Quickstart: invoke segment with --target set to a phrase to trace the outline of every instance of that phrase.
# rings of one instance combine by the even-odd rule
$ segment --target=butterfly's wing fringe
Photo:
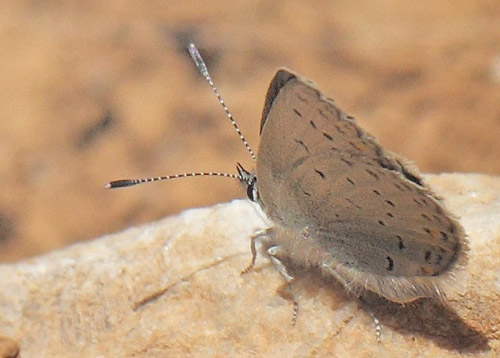
[[[362,272],[340,265],[326,265],[321,268],[326,276],[333,276],[343,284],[348,292],[356,296],[360,296],[364,290],[370,290],[391,301],[402,304],[414,301],[417,299],[426,297],[435,299],[442,304],[446,304],[451,296],[458,294],[462,294],[464,290],[466,281],[465,272],[468,248],[462,231],[456,234],[462,247],[455,261],[451,263],[446,271],[437,276],[418,276],[412,277],[383,275],[378,275],[370,273]]]

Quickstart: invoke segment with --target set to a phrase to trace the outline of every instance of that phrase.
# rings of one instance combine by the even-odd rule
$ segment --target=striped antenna
[[[192,172],[190,173],[186,173],[178,174],[147,178],[137,179],[123,179],[112,181],[106,184],[106,189],[111,189],[127,187],[136,185],[144,183],[153,182],[172,179],[185,178],[189,177],[210,176],[226,177],[227,178],[240,179],[239,175],[226,173],[216,172]]]
[[[189,172],[191,173],[186,173],[138,179],[122,179],[109,182],[105,186],[106,189],[112,189],[128,187],[140,184],[165,180],[182,178],[207,176],[232,178],[233,179],[244,180],[240,174],[233,174],[218,172]],[[210,77],[207,67],[204,61],[195,45],[191,43],[188,47],[188,50],[199,71],[209,84],[219,101],[231,123],[253,159],[256,160],[256,157],[240,130],[232,115],[229,111],[225,103]]]
[[[204,61],[195,45],[192,43],[188,45],[188,50],[199,71],[208,83],[216,96],[219,102],[238,135],[241,141],[242,141],[253,160],[256,161],[256,156],[250,146],[248,142],[243,135],[232,115],[228,109],[220,93],[214,84]]]

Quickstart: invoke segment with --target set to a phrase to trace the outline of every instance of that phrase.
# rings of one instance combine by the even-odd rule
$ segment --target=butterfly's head
[[[259,202],[259,195],[257,185],[257,178],[255,173],[252,173],[243,168],[241,164],[237,163],[238,178],[242,184],[246,187],[247,197],[253,202]]]

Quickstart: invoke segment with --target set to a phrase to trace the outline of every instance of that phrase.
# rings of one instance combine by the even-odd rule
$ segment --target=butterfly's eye
[[[256,201],[253,198],[253,188],[250,184],[248,187],[247,185],[247,194],[248,198],[252,201]]]
[[[247,190],[247,195],[250,200],[254,202],[255,202],[258,200],[259,196],[257,188],[257,179],[255,178],[250,182],[248,183]]]

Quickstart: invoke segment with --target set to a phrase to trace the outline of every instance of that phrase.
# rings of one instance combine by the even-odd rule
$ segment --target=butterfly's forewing
[[[417,170],[395,155],[385,150],[356,124],[353,118],[346,115],[309,83],[287,70],[280,70],[272,82],[267,95],[261,126],[261,140],[257,165],[258,188],[262,204],[268,216],[277,226],[276,241],[291,253],[298,248],[303,240],[313,243],[303,247],[316,253],[323,270],[335,276],[351,289],[368,288],[394,301],[403,302],[424,296],[440,296],[439,277],[443,283],[452,273],[454,266],[464,260],[465,242],[462,228],[423,183]]]

